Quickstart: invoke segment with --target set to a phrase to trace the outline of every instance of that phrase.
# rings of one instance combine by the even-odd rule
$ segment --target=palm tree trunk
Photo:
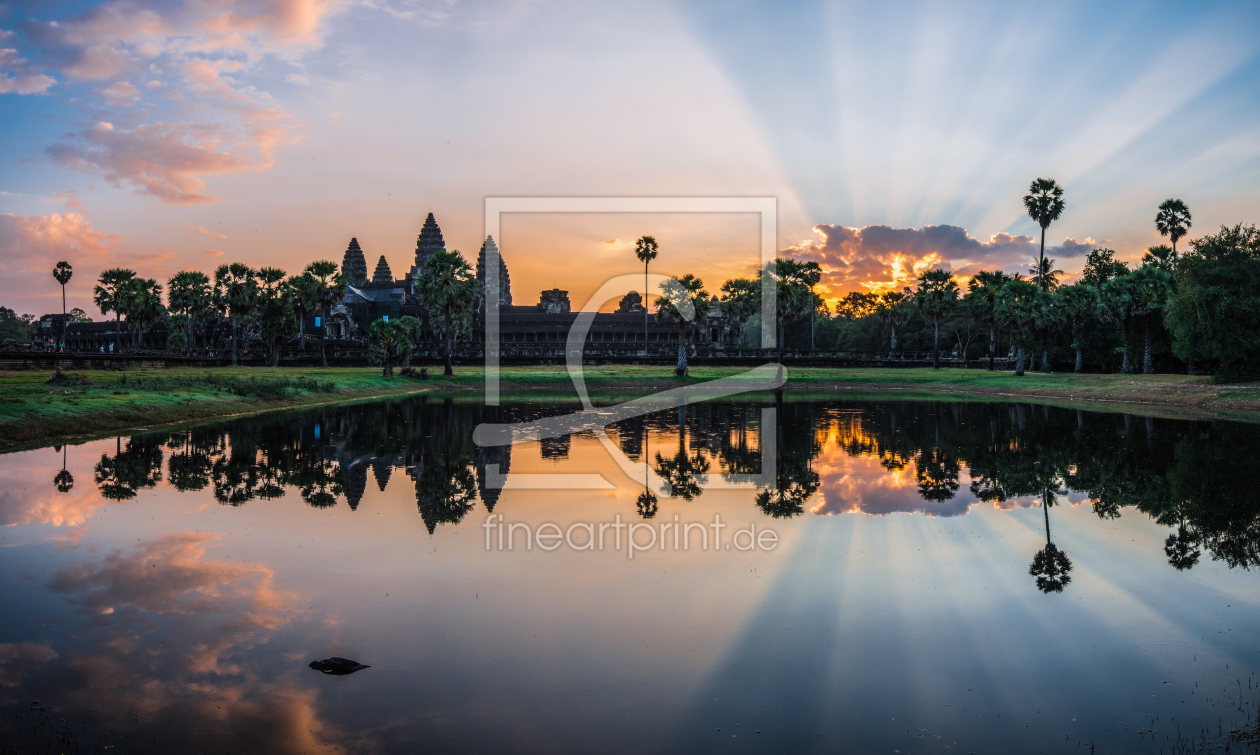
[[[645,261],[645,282],[642,303],[644,314],[644,356],[647,356],[648,350],[648,261]]]
[[[237,318],[234,313],[231,318],[232,326],[232,366],[237,366],[238,362],[237,355]]]
[[[933,364],[933,369],[939,369],[939,314],[934,317],[934,341]]]
[[[1187,361],[1187,374],[1192,376],[1196,374],[1196,367],[1195,360],[1192,358]]]
[[[1083,351],[1081,343],[1081,337],[1080,328],[1074,328],[1074,336],[1076,351],[1076,355],[1074,372],[1079,373],[1083,372]]]
[[[1044,249],[1046,226],[1042,224],[1041,231],[1042,229],[1038,267],[1038,286],[1041,290],[1046,291],[1044,277]]]
[[[328,308],[326,302],[321,309],[322,314],[321,321],[320,346],[322,367],[327,367],[326,348],[325,344],[328,314]]]
[[[990,320],[989,337],[989,349],[988,370],[993,372],[996,347],[996,341],[997,331],[994,323]]]
[[[452,336],[453,324],[449,316],[446,320],[446,337],[445,360],[444,376],[453,376],[452,361]]]
[[[1047,538],[1047,545],[1051,545],[1050,526],[1048,515],[1048,510],[1049,506],[1047,502],[1043,500],[1043,509],[1045,517],[1046,532]]]
[[[1122,365],[1121,370],[1123,374],[1132,374],[1132,367],[1130,355],[1130,342],[1128,330],[1128,319],[1122,321],[1123,350],[1122,357]]]
[[[1043,342],[1042,361],[1042,367],[1043,371],[1048,373],[1052,373],[1050,366],[1050,362],[1048,356],[1048,351]]]
[[[65,350],[65,345],[67,325],[66,320],[65,289],[65,285],[62,283],[63,308],[62,331],[61,345],[60,349],[63,353]]]
[[[305,354],[305,339],[304,335],[305,313],[304,307],[299,307],[299,336],[301,349],[301,353]]]
[[[686,376],[688,367],[687,361],[685,331],[685,326],[679,328],[679,335],[678,354],[676,368],[676,373],[681,376]]]
[[[891,331],[890,354],[891,357],[891,353],[896,351],[897,344],[896,339],[896,330],[895,323],[890,323]]]
[[[1144,351],[1143,374],[1153,374],[1153,365],[1152,342],[1151,328],[1149,320],[1149,315],[1143,318],[1144,330]]]
[[[1018,344],[1017,349],[1015,371],[1015,376],[1024,376],[1024,349],[1022,341]]]
[[[119,354],[121,353],[121,335],[120,312],[116,310],[115,346]]]
[[[811,285],[810,290],[811,309],[810,316],[810,357],[814,357],[815,345],[815,324],[814,295],[813,288]]]

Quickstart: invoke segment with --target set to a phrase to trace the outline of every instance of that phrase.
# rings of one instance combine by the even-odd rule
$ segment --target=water
[[[331,408],[0,456],[0,600],[0,736],[11,752],[184,752],[283,753],[504,752],[1210,752],[1252,752],[1260,688],[1260,496],[1251,477],[1260,452],[1255,425],[1167,420],[1006,403],[705,403],[622,422],[607,431],[485,449],[470,439],[477,423],[526,420],[573,411],[569,405],[520,404],[489,410],[476,404],[413,400]],[[371,666],[344,676],[320,674],[307,664],[335,655]],[[771,488],[732,477],[757,473],[771,445],[776,469]],[[508,487],[490,489],[497,468]]]

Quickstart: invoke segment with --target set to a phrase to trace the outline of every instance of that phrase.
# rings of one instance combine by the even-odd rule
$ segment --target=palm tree
[[[1028,269],[1031,276],[1039,277],[1043,284],[1041,287],[1045,290],[1052,290],[1058,287],[1059,283],[1058,276],[1063,275],[1064,271],[1060,269],[1053,269],[1056,262],[1053,258],[1043,258],[1040,263],[1040,272],[1037,263],[1030,264]]]
[[[285,271],[274,267],[265,267],[257,270],[258,290],[257,312],[260,328],[260,334],[267,352],[267,363],[271,366],[278,366],[279,356],[278,343],[291,335],[294,329],[293,303],[287,283]]]
[[[113,311],[116,316],[115,343],[115,349],[121,353],[121,343],[119,339],[121,328],[121,316],[128,308],[129,283],[136,277],[135,271],[119,268],[112,268],[102,272],[98,284],[94,288],[94,302],[100,309],[104,316]]]
[[[882,323],[889,326],[891,331],[890,340],[890,355],[897,350],[897,327],[906,324],[912,315],[911,300],[908,289],[902,292],[889,291],[881,294],[876,305],[875,313]]]
[[[776,311],[779,333],[778,343],[781,361],[785,350],[785,332],[786,324],[812,315],[815,308],[808,281],[811,274],[806,263],[801,263],[791,259],[780,258],[766,264],[762,272],[762,281],[768,280],[775,288],[775,297]]]
[[[811,307],[810,314],[810,356],[814,357],[815,343],[815,320],[819,302],[814,293],[814,286],[820,282],[822,272],[819,263],[812,261],[802,264],[799,277],[808,287]]]
[[[55,266],[52,273],[54,278],[60,283],[62,291],[63,305],[62,333],[60,349],[63,353],[65,349],[66,329],[66,317],[65,286],[70,281],[73,272],[72,267],[67,261],[59,261]]]
[[[243,263],[222,264],[215,272],[215,297],[220,309],[229,315],[232,326],[232,365],[236,366],[238,362],[238,319],[251,316],[257,297],[257,283],[254,270]]]
[[[1050,334],[1060,326],[1063,320],[1063,315],[1058,306],[1058,300],[1050,293],[1043,290],[1035,297],[1032,315],[1032,325],[1042,349],[1042,372],[1052,372],[1048,355],[1047,342]]]
[[[1019,279],[1012,279],[1003,284],[999,291],[995,306],[995,318],[997,323],[1011,330],[1017,348],[1015,376],[1024,376],[1025,333],[1031,328],[1036,297],[1039,290],[1035,284]]]
[[[313,311],[318,311],[321,303],[319,281],[308,273],[303,274],[290,279],[289,283],[294,305],[298,315],[298,323],[299,339],[302,352],[306,352],[305,331],[305,321],[308,314]]]
[[[1132,283],[1134,298],[1134,315],[1142,317],[1144,333],[1144,349],[1143,374],[1153,374],[1152,331],[1152,319],[1159,317],[1172,293],[1172,276],[1167,272],[1156,267],[1142,266],[1128,276]]]
[[[934,326],[934,342],[933,363],[934,369],[939,369],[939,324],[942,316],[948,314],[958,301],[959,287],[948,270],[938,269],[926,271],[918,278],[919,285],[914,294],[914,301],[919,310],[932,319]]]
[[[677,324],[679,334],[678,355],[676,374],[680,376],[686,376],[688,371],[686,347],[686,333],[689,322],[701,322],[708,316],[711,306],[709,293],[705,289],[702,281],[691,274],[687,274],[681,278],[673,277],[660,285],[664,294],[656,299],[658,320],[669,318],[674,320]]]
[[[319,309],[322,313],[320,339],[322,365],[327,368],[327,363],[325,347],[325,339],[329,309],[333,303],[344,296],[346,281],[345,277],[339,273],[336,263],[329,261],[319,261],[309,264],[304,271],[304,275],[309,276],[316,282],[312,284]]]
[[[1123,350],[1121,370],[1123,374],[1133,374],[1129,334],[1129,325],[1138,305],[1137,292],[1132,279],[1133,273],[1119,275],[1103,284],[1099,292],[1104,314],[1121,326]]]
[[[1055,293],[1065,317],[1071,328],[1076,356],[1074,372],[1079,373],[1083,371],[1083,328],[1087,318],[1097,310],[1099,303],[1097,291],[1091,286],[1081,283],[1058,288]]]
[[[1062,199],[1063,189],[1052,179],[1037,178],[1030,184],[1030,193],[1024,197],[1023,201],[1030,217],[1040,225],[1042,233],[1040,251],[1037,265],[1038,275],[1038,285],[1042,290],[1046,290],[1046,282],[1042,276],[1046,230],[1051,223],[1059,218],[1066,206]]]
[[[1173,258],[1176,259],[1176,244],[1179,239],[1185,236],[1192,223],[1191,214],[1187,206],[1182,200],[1169,198],[1160,204],[1156,219],[1156,228],[1162,236],[1169,236],[1172,242]]]
[[[1007,280],[1007,276],[1001,271],[992,272],[981,270],[976,273],[968,283],[970,293],[975,296],[978,302],[977,313],[988,324],[989,336],[989,370],[993,371],[998,332],[994,310],[995,302],[1001,285]]]
[[[190,347],[193,343],[192,332],[195,323],[201,323],[214,308],[213,293],[209,277],[199,271],[181,271],[170,278],[167,285],[168,309],[176,313],[186,315],[187,339]]]
[[[650,262],[658,256],[658,244],[654,237],[646,235],[639,238],[636,243],[636,258],[645,265],[645,280],[643,300],[644,316],[644,354],[647,355],[648,341],[648,267]]]
[[[739,348],[741,352],[746,333],[747,322],[760,310],[760,283],[751,279],[743,278],[736,278],[723,283],[721,287],[723,294],[720,300],[723,314],[737,323],[740,327],[739,340]]]
[[[432,318],[443,323],[445,338],[445,376],[453,376],[452,361],[452,340],[456,330],[463,331],[469,327],[476,303],[477,282],[472,269],[458,251],[438,250],[425,263],[417,283],[416,292]]]
[[[143,344],[142,338],[149,328],[161,321],[166,314],[166,310],[161,301],[162,285],[153,279],[142,279],[138,277],[129,282],[132,289],[128,315],[129,326],[133,328],[135,348],[140,348]]]

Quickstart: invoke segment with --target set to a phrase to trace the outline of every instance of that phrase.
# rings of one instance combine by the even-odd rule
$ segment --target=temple
[[[416,283],[427,260],[446,245],[434,214],[428,213],[417,239],[413,263],[403,279],[394,279],[387,260],[382,254],[369,281],[364,251],[353,237],[343,255],[342,272],[348,283],[343,301],[331,310],[328,325],[330,338],[364,339],[373,320],[411,315],[422,322],[421,351],[438,349],[441,340],[416,292]],[[484,348],[488,254],[498,253],[498,310],[500,354],[509,357],[563,357],[570,329],[577,317],[567,291],[557,288],[541,291],[536,305],[515,305],[508,263],[492,237],[486,237],[476,258],[477,302],[471,337],[460,338],[456,347],[462,356],[482,356]],[[667,356],[677,349],[679,334],[676,323],[649,317],[645,334],[643,296],[634,290],[621,299],[615,311],[595,314],[584,351],[587,356],[632,356],[646,352]],[[739,326],[723,315],[717,297],[713,297],[711,315],[703,322],[688,327],[688,339],[693,349],[713,353],[736,348],[740,333]],[[307,329],[318,326],[312,319]]]

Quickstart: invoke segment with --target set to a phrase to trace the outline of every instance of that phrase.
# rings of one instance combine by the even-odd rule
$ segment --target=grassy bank
[[[386,380],[377,369],[186,368],[68,373],[59,381],[49,382],[48,372],[0,372],[0,450],[63,438],[88,437],[117,431],[326,403],[418,394],[479,397],[485,383],[482,369],[461,368],[453,378],[433,377],[425,381],[401,376]],[[859,398],[866,397],[1024,399],[1096,409],[1118,409],[1149,414],[1260,420],[1260,384],[1211,385],[1206,377],[1047,374],[1031,373],[1019,379],[1006,372],[916,369],[812,369],[790,369],[786,392],[799,397]],[[588,367],[586,378],[590,393],[607,399],[632,397],[683,384],[667,367]],[[561,367],[504,368],[501,389],[504,398],[536,396],[575,397],[567,372]],[[737,368],[696,368],[686,383],[738,374]]]

